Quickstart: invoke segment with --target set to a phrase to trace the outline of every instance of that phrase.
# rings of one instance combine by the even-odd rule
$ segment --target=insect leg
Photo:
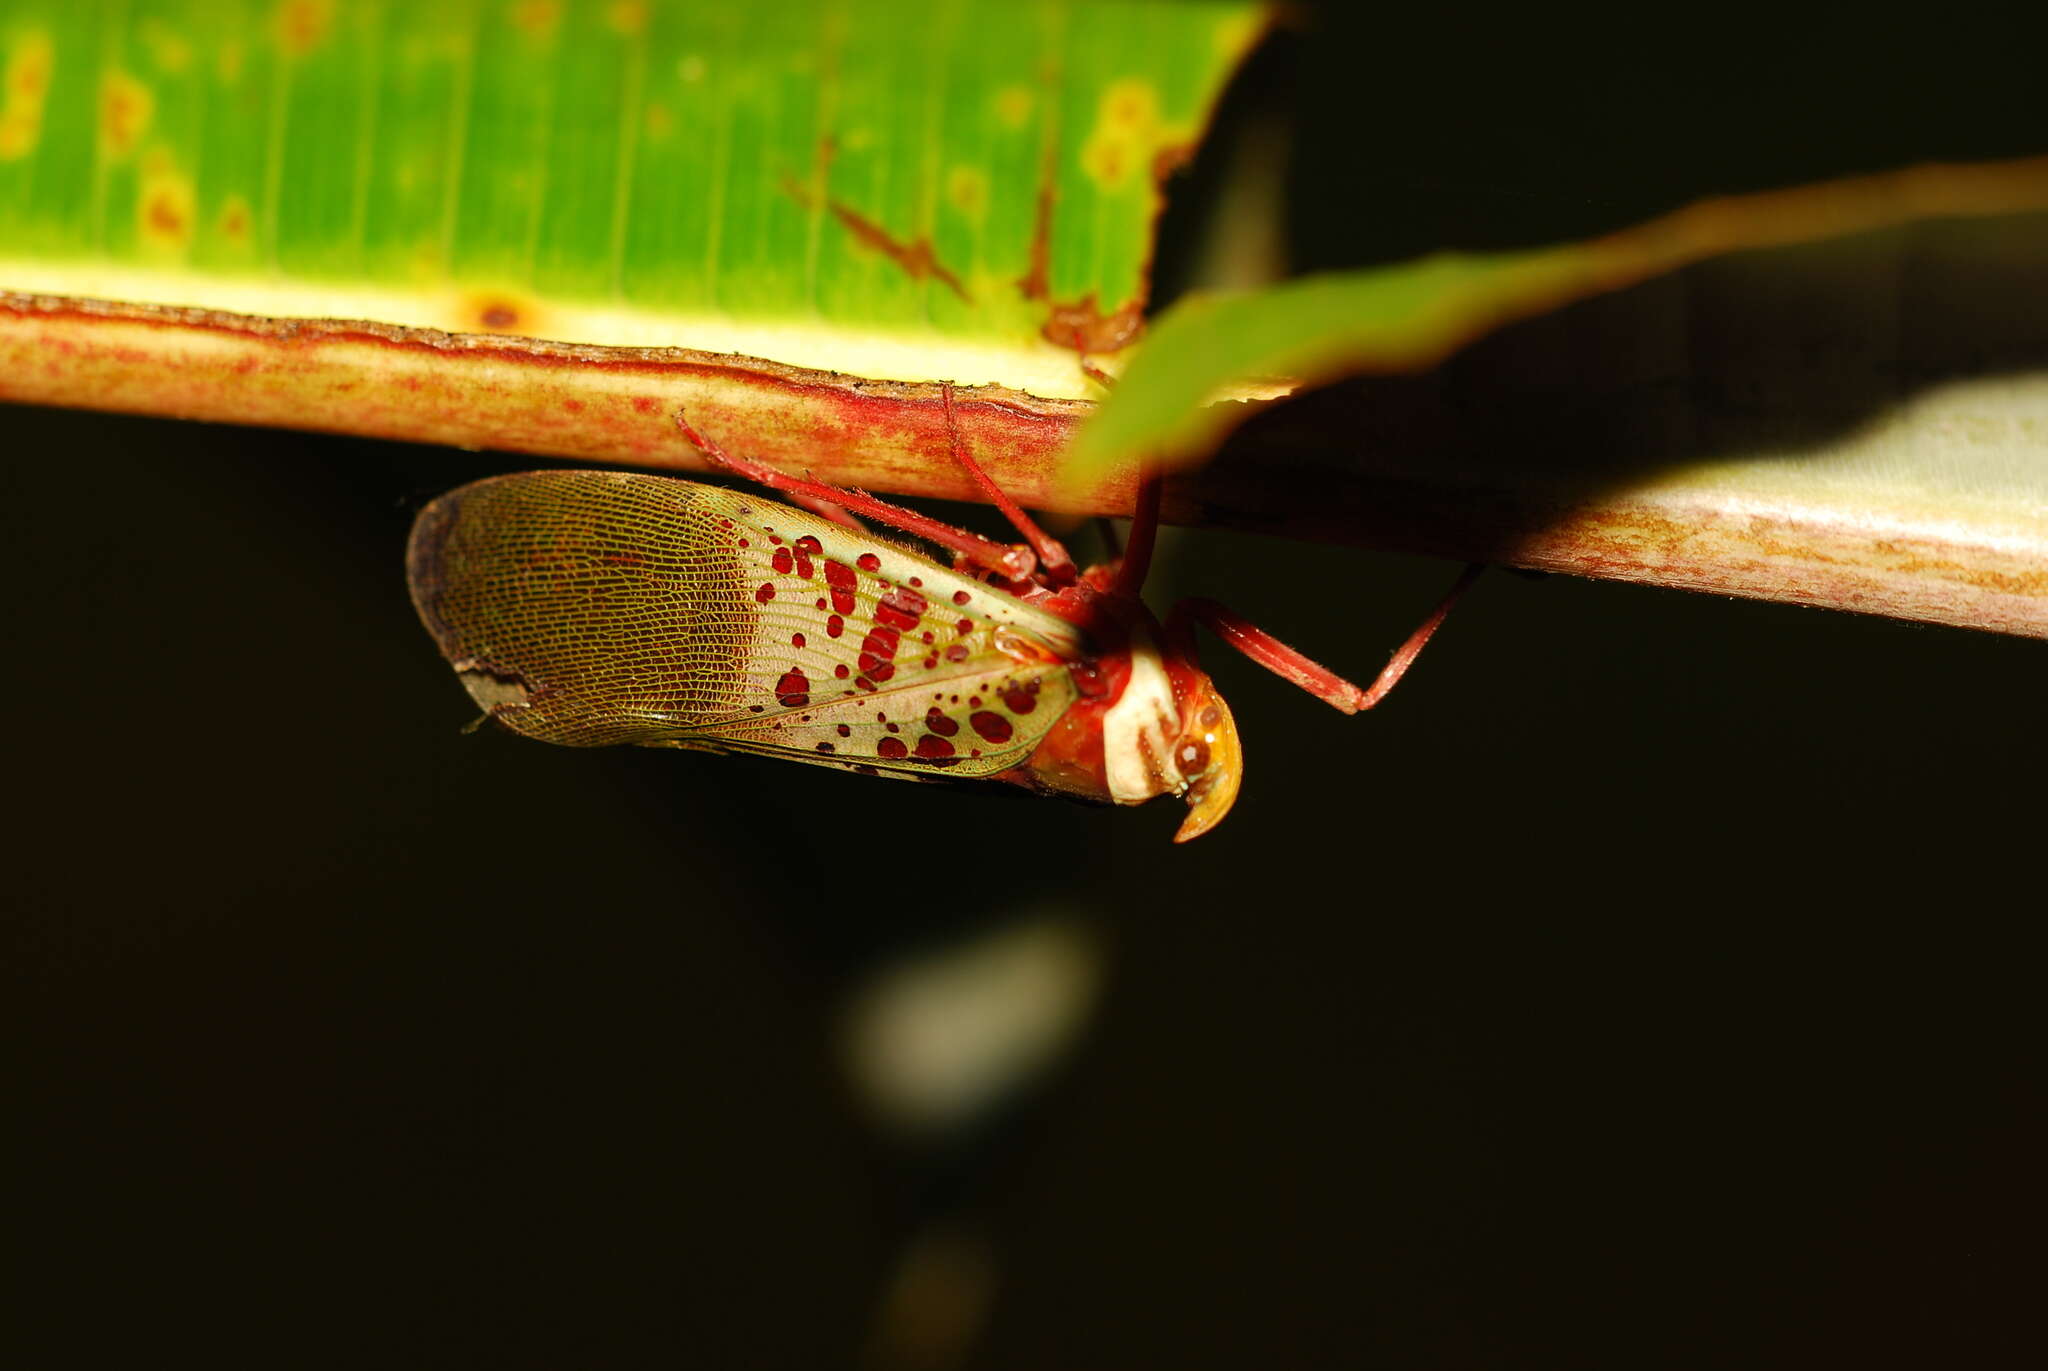
[[[823,501],[838,507],[842,513],[863,515],[961,554],[974,564],[1014,580],[1029,580],[1037,563],[1030,548],[1004,545],[863,493],[791,476],[754,461],[734,456],[693,428],[680,409],[674,417],[680,432],[716,466],[795,498]]]
[[[1009,496],[996,484],[970,455],[959,431],[951,382],[943,382],[941,388],[953,456],[990,501],[1000,510],[1035,552],[1048,579],[1055,585],[1071,584],[1077,573],[1074,562],[1062,544],[1048,534]]]
[[[1188,621],[1202,624],[1251,659],[1345,713],[1355,713],[1378,704],[1401,679],[1457,601],[1484,568],[1476,562],[1467,567],[1427,619],[1399,646],[1372,685],[1363,688],[1332,672],[1213,600],[1194,598],[1181,601],[1171,610],[1166,627],[1173,640],[1185,642]]]
[[[1116,585],[1118,592],[1135,597],[1139,594],[1147,575],[1155,544],[1160,512],[1163,478],[1156,469],[1142,468],[1128,539],[1118,563]]]
[[[792,502],[833,522],[863,533],[868,531],[866,525],[836,501],[792,493],[790,497]]]

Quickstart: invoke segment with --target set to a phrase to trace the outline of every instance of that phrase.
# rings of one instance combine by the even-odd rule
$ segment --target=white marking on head
[[[1182,792],[1186,785],[1172,759],[1180,730],[1178,713],[1171,684],[1157,644],[1145,624],[1133,624],[1129,644],[1130,673],[1123,694],[1103,715],[1104,772],[1111,798],[1118,804],[1138,804],[1161,794]]]

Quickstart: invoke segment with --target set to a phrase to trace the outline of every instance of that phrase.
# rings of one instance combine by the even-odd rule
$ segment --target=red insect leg
[[[819,515],[830,521],[863,533],[868,531],[866,526],[840,504],[832,500],[791,493],[790,498],[792,503]]]
[[[1371,686],[1363,688],[1339,676],[1214,601],[1196,598],[1179,602],[1169,616],[1167,630],[1176,642],[1186,643],[1188,620],[1202,624],[1249,658],[1346,713],[1355,713],[1378,704],[1401,679],[1459,598],[1483,569],[1482,563],[1468,566],[1428,618],[1399,646]]]
[[[1013,580],[1029,580],[1036,564],[1030,548],[1009,547],[855,490],[847,490],[787,475],[748,459],[734,457],[691,426],[680,409],[674,417],[680,432],[716,466],[795,498],[820,501],[839,507],[841,513],[863,515],[958,553],[974,564]]]
[[[1087,377],[1106,390],[1113,389],[1117,378],[1089,362],[1083,357],[1079,363],[1080,368]]]
[[[1005,492],[986,473],[970,455],[960,433],[955,413],[952,384],[946,381],[941,388],[953,456],[990,501],[1000,510],[1035,552],[1048,581],[1055,586],[1070,584],[1077,574],[1075,565],[1063,544],[1049,535]]]
[[[1140,482],[1132,517],[1130,532],[1118,564],[1115,584],[1117,592],[1134,598],[1138,596],[1149,571],[1160,517],[1163,479],[1155,469],[1141,469]]]

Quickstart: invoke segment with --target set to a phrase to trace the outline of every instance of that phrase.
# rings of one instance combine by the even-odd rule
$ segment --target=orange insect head
[[[1175,835],[1175,842],[1185,842],[1207,833],[1227,815],[1237,796],[1242,776],[1242,750],[1230,709],[1206,673],[1196,672],[1193,686],[1183,698],[1183,729],[1173,751],[1173,762],[1188,786],[1184,794],[1191,810]]]

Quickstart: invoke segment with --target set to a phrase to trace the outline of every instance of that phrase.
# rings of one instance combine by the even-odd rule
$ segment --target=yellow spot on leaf
[[[40,120],[22,116],[12,111],[0,110],[0,161],[13,160],[23,157],[35,148],[40,133]]]
[[[253,212],[249,201],[240,195],[230,195],[223,200],[216,222],[216,232],[233,247],[245,248],[250,244],[252,236]]]
[[[1121,188],[1135,177],[1149,172],[1156,163],[1169,166],[1177,159],[1170,155],[1162,161],[1161,157],[1190,140],[1185,132],[1162,123],[1157,90],[1150,82],[1126,78],[1112,83],[1104,92],[1099,103],[1097,118],[1081,150],[1082,169],[1098,186],[1108,191]]]
[[[138,26],[138,36],[159,70],[168,75],[181,74],[189,67],[193,56],[191,44],[160,20],[147,19]]]
[[[946,185],[946,197],[949,203],[969,220],[978,221],[984,216],[988,206],[990,187],[988,174],[980,168],[966,165],[956,165],[948,171]]]
[[[646,112],[646,131],[650,140],[657,141],[665,140],[674,132],[675,124],[674,116],[665,105],[657,102],[649,105]]]
[[[1098,128],[1108,127],[1140,135],[1149,134],[1158,124],[1158,98],[1156,89],[1148,81],[1126,79],[1112,83],[1102,95]]]
[[[1098,135],[1091,137],[1082,152],[1083,168],[1091,179],[1104,188],[1119,188],[1129,179],[1134,160],[1130,140]]]
[[[645,31],[647,20],[647,5],[640,0],[618,0],[607,8],[606,23],[615,31],[626,36],[635,36]]]
[[[16,160],[32,151],[39,141],[44,106],[54,67],[54,47],[47,34],[32,30],[17,39],[8,54],[4,76],[4,99],[0,99],[0,160]]]
[[[1006,128],[1020,129],[1028,122],[1033,112],[1036,101],[1035,93],[1030,87],[1022,85],[1010,85],[999,90],[994,97],[996,117]]]
[[[33,110],[39,117],[54,68],[54,45],[47,33],[32,31],[20,36],[12,46],[7,59],[5,71],[5,107],[9,112]]]
[[[121,159],[132,153],[151,122],[154,110],[154,98],[150,89],[124,72],[114,70],[106,73],[101,82],[99,118],[99,144],[102,155],[109,159]]]
[[[450,325],[456,332],[491,333],[537,336],[542,332],[541,313],[538,302],[516,291],[504,290],[481,290],[467,293],[455,304],[455,316]]]
[[[512,6],[511,17],[513,25],[532,37],[543,39],[553,37],[562,16],[562,9],[559,0],[519,0]]]
[[[144,173],[138,199],[138,233],[144,248],[160,252],[182,251],[191,240],[194,223],[194,195],[191,179],[173,170]]]
[[[318,46],[327,36],[333,22],[333,6],[331,0],[284,0],[277,11],[274,30],[278,44],[289,56],[304,56]]]

